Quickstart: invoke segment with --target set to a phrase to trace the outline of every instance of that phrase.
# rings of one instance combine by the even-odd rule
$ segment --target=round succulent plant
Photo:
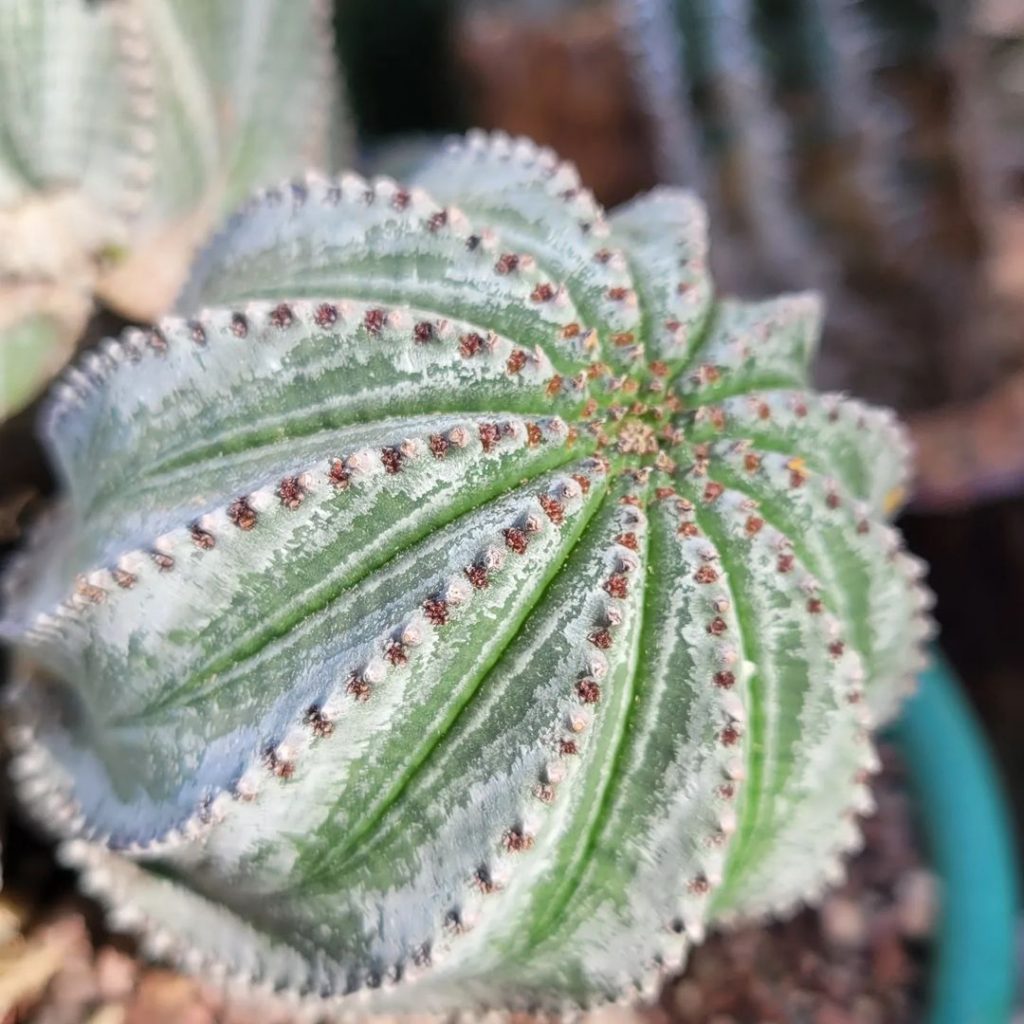
[[[125,316],[149,321],[169,309],[199,245],[216,222],[260,183],[328,162],[329,109],[334,99],[329,5],[322,0],[0,0],[0,239],[0,416],[24,404],[67,359],[98,295]]]
[[[114,924],[142,932],[152,954],[264,984],[334,1010],[583,1005],[645,992],[716,922],[786,910],[821,893],[859,839],[855,816],[870,807],[871,725],[891,714],[920,665],[929,622],[920,569],[888,522],[906,476],[906,444],[890,414],[807,386],[821,310],[810,294],[751,303],[715,298],[706,268],[704,212],[689,193],[659,189],[606,216],[567,165],[526,141],[472,134],[429,162],[411,188],[352,176],[278,186],[251,200],[197,262],[174,317],[125,335],[82,360],[57,387],[43,429],[66,495],[10,577],[7,630],[15,649],[15,771],[28,807],[60,830],[64,855],[110,907]]]

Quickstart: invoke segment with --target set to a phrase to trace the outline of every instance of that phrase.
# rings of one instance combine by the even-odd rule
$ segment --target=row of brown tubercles
[[[549,150],[541,148],[524,139],[513,139],[501,133],[472,132],[463,140],[452,140],[446,147],[446,159],[473,178],[483,165],[496,161],[506,167],[514,166],[538,178],[549,203],[552,228],[570,232],[581,257],[589,263],[584,285],[570,278],[557,287],[542,282],[531,294],[531,301],[549,301],[562,288],[578,290],[592,286],[590,275],[596,274],[602,290],[595,323],[585,327],[576,321],[563,327],[563,337],[581,339],[585,350],[600,350],[615,361],[638,364],[644,355],[641,335],[642,319],[628,265],[621,251],[607,248],[612,228],[592,193],[582,185],[574,167]],[[501,207],[495,207],[490,196],[477,192],[459,198],[473,214],[486,218],[501,214]],[[502,261],[503,268],[518,264],[518,258],[511,255]],[[435,188],[446,183],[427,178],[428,187]]]
[[[495,851],[487,862],[481,863],[469,880],[460,903],[450,908],[444,916],[444,936],[455,937],[471,930],[475,925],[481,900],[501,890],[512,872],[510,859],[532,850],[540,822],[535,809],[525,801],[523,817],[503,829],[494,842]],[[568,509],[583,501],[593,485],[608,475],[608,464],[599,457],[593,457],[580,464],[575,474],[556,480],[548,490],[537,495],[537,501],[544,518],[556,529],[562,529]],[[576,742],[578,735],[587,728],[584,714],[578,710],[566,712],[562,724],[565,732],[557,747],[557,759],[550,760],[529,793],[542,805],[550,805],[555,798],[557,784],[566,777],[562,762],[580,752]],[[541,530],[541,517],[531,514],[525,520],[503,531],[505,546],[514,556],[524,554],[531,534]],[[475,588],[482,589],[489,584],[481,573],[486,563],[479,558],[466,571]],[[431,948],[430,953],[432,964],[448,951],[442,948]],[[587,702],[579,692],[581,681],[577,683],[574,703]],[[598,675],[601,668],[594,668],[592,675]]]
[[[628,471],[617,475],[630,481],[614,515],[616,535],[604,558],[607,576],[579,614],[591,617],[581,636],[578,650],[580,666],[567,684],[567,690],[560,704],[551,745],[540,771],[523,796],[521,817],[495,836],[492,855],[476,869],[460,903],[447,911],[444,935],[455,937],[473,929],[488,897],[500,891],[515,873],[517,859],[530,853],[562,785],[569,783],[578,772],[602,699],[602,682],[609,669],[604,652],[612,647],[623,616],[619,606],[628,593],[629,582],[641,567],[637,553],[647,522],[638,502],[647,474]],[[597,455],[584,463],[577,472],[537,497],[544,515],[557,529],[562,527],[567,508],[585,497],[595,483],[608,475],[608,462]],[[432,963],[440,963],[448,951],[447,947],[431,949]],[[516,533],[505,539],[514,552],[519,548],[520,537]]]
[[[878,520],[871,503],[850,496],[838,478],[813,468],[803,458],[757,447],[748,439],[724,440],[709,445],[704,443],[693,446],[698,458],[697,466],[706,465],[711,451],[738,475],[769,486],[773,495],[789,509],[795,523],[818,510],[823,514],[822,523],[843,531],[851,538],[863,538],[868,547],[859,557],[865,561],[877,559],[892,565],[898,579],[904,581],[902,610],[910,614],[907,623],[914,645],[905,649],[910,657],[891,683],[895,690],[879,709],[884,716],[895,698],[912,687],[914,675],[924,666],[924,660],[913,652],[932,637],[932,626],[928,613],[932,605],[931,593],[920,584],[923,572],[921,564],[906,552],[897,532],[886,523]],[[862,427],[864,413],[854,410],[854,423]],[[799,419],[802,397],[798,395],[793,398]],[[836,417],[847,402],[839,402],[833,411]],[[849,614],[848,607],[831,609],[838,614]],[[839,553],[824,551],[822,557],[840,557]],[[798,531],[796,535],[798,547],[804,547]],[[830,586],[840,587],[838,579],[832,578]],[[820,598],[814,598],[812,603],[821,608]],[[821,465],[820,460],[812,456],[813,463]],[[883,502],[890,500],[884,495],[879,495]]]
[[[212,242],[208,251],[215,252],[220,238],[230,236],[233,225],[267,207],[284,206],[285,193],[290,197],[292,209],[300,209],[309,203],[320,202],[332,207],[351,205],[357,209],[379,206],[396,214],[395,225],[434,238],[449,238],[458,243],[458,252],[482,263],[487,273],[505,281],[528,281],[522,300],[530,306],[560,311],[573,309],[570,295],[563,284],[544,278],[533,254],[503,247],[497,233],[487,227],[477,231],[470,220],[457,205],[439,205],[421,188],[404,188],[389,178],[366,179],[349,171],[334,180],[310,173],[301,183],[292,181],[257,192]],[[574,318],[551,323],[550,343],[572,360],[590,361],[599,344],[597,330]],[[623,286],[610,286],[608,299],[620,303],[634,305],[636,296]],[[603,250],[596,262],[606,263],[611,254]]]
[[[254,213],[267,204],[282,204],[285,193],[291,195],[294,207],[302,207],[315,195],[334,206],[347,202],[364,207],[380,203],[402,214],[408,223],[433,236],[446,232],[453,233],[471,253],[478,254],[487,249],[493,258],[489,271],[504,279],[528,273],[535,278],[538,264],[530,254],[501,249],[496,233],[488,229],[477,233],[464,213],[456,205],[439,206],[419,188],[405,189],[386,177],[368,181],[352,173],[332,181],[311,175],[300,187],[293,183],[276,186],[254,196],[238,217]],[[592,363],[590,370],[610,394],[624,385],[636,388],[637,381],[613,372],[613,367],[594,358],[600,348],[600,324],[595,327],[573,319],[555,327],[551,340],[569,356]],[[645,370],[643,346],[638,322],[631,329],[617,331],[608,337],[609,354],[627,352],[630,366],[641,373]],[[524,300],[532,305],[563,304],[569,297],[564,285],[542,280],[532,286]],[[626,283],[610,284],[605,291],[606,302],[639,317],[637,294]],[[621,250],[600,247],[591,255],[595,264],[615,270],[628,283],[630,270]],[[669,318],[664,327],[683,348],[688,340],[682,334],[684,325],[677,319]],[[704,258],[683,257],[681,267],[700,276]],[[679,283],[679,294],[685,298],[694,285],[688,279]],[[651,382],[651,391],[661,391],[657,380]],[[223,234],[230,234],[230,224]]]
[[[355,481],[372,472],[377,462],[387,475],[398,475],[408,461],[430,454],[434,459],[443,459],[451,448],[464,449],[470,442],[471,433],[459,425],[448,430],[432,434],[424,441],[412,437],[377,450],[361,449],[343,458],[331,456],[326,467],[310,467],[282,477],[279,482],[235,498],[225,508],[205,513],[190,523],[187,529],[193,546],[202,552],[215,548],[218,533],[228,525],[244,532],[254,530],[262,514],[277,504],[290,511],[298,510],[310,492],[325,483],[337,490],[345,490]],[[125,552],[115,566],[80,575],[65,603],[59,606],[53,618],[59,617],[62,611],[73,612],[89,605],[104,603],[114,587],[129,591],[137,582],[141,562],[148,559],[164,574],[176,568],[175,557],[167,550],[171,545],[171,535],[156,538],[150,549]],[[519,423],[513,419],[479,423],[477,434],[482,450],[489,455],[503,440],[518,439]],[[526,446],[535,447],[543,443],[545,433],[553,440],[564,441],[566,433],[565,423],[557,419],[526,421],[523,426]],[[49,625],[49,616],[40,616],[33,628],[41,634]]]
[[[675,531],[680,545],[691,554],[691,560],[697,564],[691,579],[704,594],[705,619],[704,630],[717,651],[715,661],[718,667],[704,684],[720,691],[719,704],[722,715],[717,741],[720,747],[737,753],[726,761],[722,778],[715,795],[721,803],[716,826],[703,840],[710,849],[725,850],[737,827],[736,806],[741,786],[745,779],[748,738],[745,732],[746,710],[744,693],[750,668],[743,663],[740,648],[742,638],[728,580],[717,551],[705,538],[696,521],[694,502],[679,494],[675,486],[667,482],[655,489],[656,500],[670,507],[676,526]],[[719,866],[713,873],[706,871],[683,881],[686,893],[700,898],[705,905],[722,878]],[[669,923],[670,929],[696,944],[704,940],[707,910],[698,918],[677,918]],[[716,490],[705,487],[704,499],[716,500]],[[664,967],[669,971],[678,965],[670,960]]]
[[[906,433],[898,429],[893,415],[887,410],[871,407],[849,396],[831,393],[817,394],[800,390],[761,393],[757,391],[704,403],[687,414],[687,421],[696,437],[703,440],[728,431],[730,427],[730,409],[742,401],[750,415],[765,425],[783,431],[809,418],[811,424],[836,424],[859,431],[882,430],[888,435],[885,457],[893,463],[890,474],[894,481],[909,477],[912,460],[912,452]],[[879,495],[891,505],[901,500],[904,495],[895,491]],[[808,450],[805,454],[811,464],[822,460],[819,452]]]
[[[266,325],[277,330],[316,328],[327,330],[359,326],[370,339],[379,337],[385,329],[408,329],[409,339],[419,346],[437,343],[456,344],[459,355],[468,360],[485,356],[503,363],[509,376],[521,375],[525,369],[535,371],[541,364],[540,350],[523,348],[486,329],[456,332],[448,319],[364,302],[300,300],[291,302],[253,301],[230,314],[232,335],[242,341]],[[69,414],[100,389],[122,361],[138,362],[147,354],[161,356],[168,352],[169,337],[185,333],[194,345],[203,347],[211,340],[213,311],[203,310],[189,320],[168,317],[152,328],[126,330],[118,339],[108,339],[95,351],[84,354],[79,364],[68,368],[53,388],[54,401],[47,407],[47,429],[56,429],[62,417]],[[583,395],[588,377],[582,371],[570,377],[556,373],[542,382],[548,398]]]

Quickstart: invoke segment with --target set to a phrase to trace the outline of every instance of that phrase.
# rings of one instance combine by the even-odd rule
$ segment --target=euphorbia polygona
[[[67,496],[11,578],[11,622],[20,673],[17,771],[29,806],[63,827],[63,851],[122,924],[146,935],[153,953],[363,1010],[590,1003],[644,992],[715,922],[787,909],[820,893],[858,839],[855,816],[871,803],[865,780],[876,764],[868,727],[891,713],[918,667],[928,623],[920,568],[887,522],[905,475],[905,443],[890,414],[807,388],[820,311],[809,294],[753,303],[714,299],[706,267],[704,213],[689,194],[658,190],[605,217],[565,163],[526,142],[475,134],[435,158],[412,188],[350,176],[275,187],[252,200],[199,260],[173,318],[151,331],[131,331],[87,358],[58,385],[44,430]]]
[[[96,294],[122,314],[147,321],[168,311],[199,245],[219,219],[258,185],[327,162],[329,110],[335,99],[329,3],[317,0],[0,0],[0,417],[22,405],[62,366],[82,331]]]

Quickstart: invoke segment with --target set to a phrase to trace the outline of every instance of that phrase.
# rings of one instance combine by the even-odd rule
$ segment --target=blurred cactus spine
[[[981,311],[992,295],[982,256],[997,244],[992,202],[981,198],[976,181],[1000,179],[1004,192],[1020,169],[984,167],[1013,146],[989,130],[974,146],[962,144],[966,122],[981,125],[1009,106],[990,85],[995,59],[983,57],[981,8],[999,5],[945,5],[923,0],[733,0],[619,0],[618,11],[626,29],[640,89],[655,128],[662,179],[696,188],[710,205],[718,273],[731,286],[748,292],[810,283],[828,295],[830,316],[819,379],[907,409],[977,393],[1024,353],[978,327]]]
[[[328,163],[340,116],[330,41],[330,8],[326,0],[257,0],[251,2],[172,0],[0,0],[0,335],[0,417],[23,405],[70,354],[97,296],[128,318],[150,320],[168,310],[195,250],[221,216],[261,182]]]
[[[908,449],[892,414],[808,386],[822,309],[806,292],[750,304],[715,296],[708,268],[705,211],[690,193],[662,188],[606,215],[569,165],[526,141],[475,133],[436,156],[407,188],[387,179],[305,177],[258,194],[197,260],[173,318],[109,342],[63,375],[46,413],[45,436],[65,497],[9,578],[6,623],[21,682],[13,698],[15,772],[26,806],[59,834],[62,855],[153,955],[281,991],[323,1010],[393,1011],[583,1005],[650,995],[712,923],[788,910],[821,894],[860,840],[855,815],[870,809],[871,725],[890,717],[919,668],[930,625],[921,569],[889,522],[905,485]]]

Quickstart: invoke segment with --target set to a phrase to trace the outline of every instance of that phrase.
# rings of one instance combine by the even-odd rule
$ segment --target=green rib
[[[600,798],[599,806],[585,830],[583,849],[575,859],[571,872],[564,880],[558,893],[549,900],[547,908],[532,924],[527,941],[531,950],[536,949],[555,932],[558,922],[582,882],[584,873],[598,842],[613,801],[618,772],[629,746],[629,735],[636,711],[638,695],[638,662],[642,644],[647,605],[652,590],[647,584],[647,571],[649,566],[651,530],[648,526],[642,555],[638,553],[639,564],[644,574],[644,592],[639,611],[628,679],[628,707],[622,719],[611,756],[613,767]],[[645,515],[649,492],[649,486],[644,493]],[[590,762],[599,768],[601,763],[595,760]]]
[[[745,864],[751,859],[753,842],[757,834],[756,825],[761,813],[764,791],[764,768],[768,737],[767,695],[761,674],[756,668],[748,682],[749,705],[747,723],[745,728],[747,740],[747,777],[740,791],[740,820],[726,863],[726,875],[721,886],[712,896],[712,906],[728,905],[733,881],[742,876]],[[744,657],[756,666],[762,662],[763,654],[757,639],[758,635],[752,606],[746,599],[743,588],[738,588],[735,582],[743,578],[743,567],[733,555],[733,550],[727,538],[714,521],[700,515],[700,498],[694,493],[694,518],[700,529],[714,544],[725,573],[725,582],[730,594],[740,632],[740,645]]]

